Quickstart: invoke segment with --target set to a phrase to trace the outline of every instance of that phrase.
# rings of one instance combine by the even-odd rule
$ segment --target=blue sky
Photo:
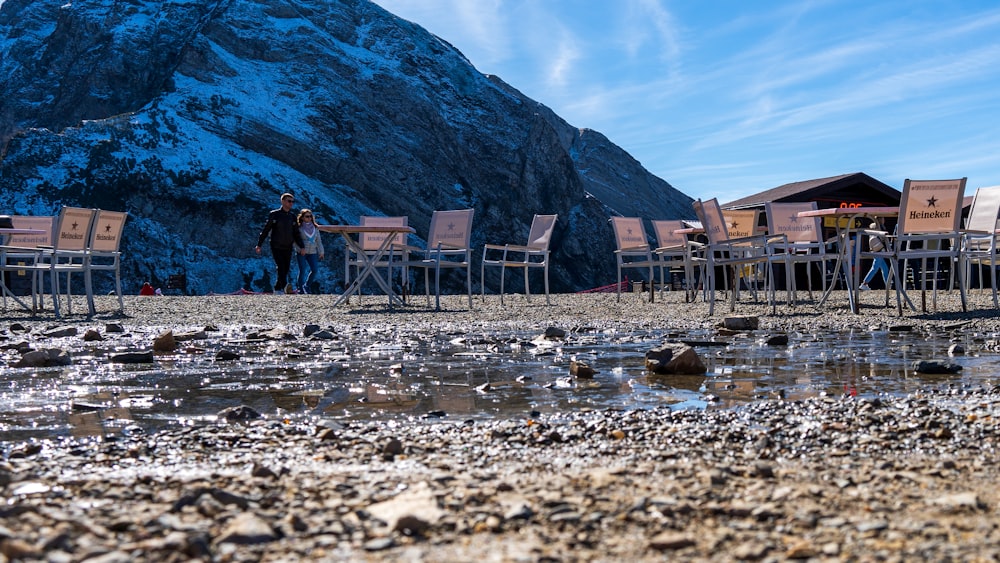
[[[689,196],[727,201],[790,182],[861,171],[900,189],[904,179],[969,178],[968,194],[978,187],[1000,184],[1000,5],[984,1],[759,1],[679,2],[656,0],[375,0],[381,7],[422,26],[456,46],[481,72],[497,75],[532,98],[548,106],[574,126],[599,130],[639,160],[646,168]]]

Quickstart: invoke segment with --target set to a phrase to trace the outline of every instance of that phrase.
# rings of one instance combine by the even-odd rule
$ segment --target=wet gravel
[[[730,410],[671,410],[579,411],[489,420],[354,421],[277,419],[235,409],[214,423],[147,434],[135,427],[105,438],[70,438],[4,443],[5,458],[0,465],[0,555],[9,560],[88,561],[175,561],[412,560],[416,561],[737,560],[991,560],[1000,557],[997,478],[999,388],[954,385],[900,397],[823,396],[803,401],[763,400]],[[681,331],[717,325],[729,311],[708,318],[705,304],[684,304],[674,293],[651,305],[632,295],[553,296],[553,306],[512,296],[502,308],[493,296],[464,312],[464,300],[448,298],[443,312],[428,310],[420,297],[402,311],[389,312],[376,296],[333,311],[331,296],[240,296],[129,298],[125,318],[101,312],[94,320],[75,315],[59,321],[8,312],[8,324],[19,323],[31,333],[73,325],[83,331],[109,323],[182,332],[213,324],[248,331],[284,329],[296,334],[312,322],[324,330],[437,330],[463,334],[478,328],[532,330],[551,326],[666,327]],[[848,314],[837,296],[822,313],[807,305],[772,316],[766,307],[740,304],[739,315],[760,315],[760,330],[825,330],[911,326],[921,330],[996,330],[1000,325],[985,296],[966,313],[896,314],[870,303],[859,317]],[[101,299],[98,310],[112,310],[112,301]],[[954,310],[953,303],[938,298],[941,309]]]

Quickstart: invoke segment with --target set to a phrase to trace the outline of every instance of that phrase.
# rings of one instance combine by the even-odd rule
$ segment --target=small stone
[[[239,422],[253,420],[261,418],[261,414],[249,406],[241,405],[242,406],[231,407],[224,409],[217,414],[218,419],[223,419],[229,422]]]
[[[277,540],[278,536],[272,527],[263,519],[252,513],[241,513],[230,521],[220,536],[219,543],[233,543],[243,545],[266,543]]]
[[[754,316],[745,316],[743,317],[728,317],[723,320],[722,327],[729,330],[738,331],[748,331],[757,330],[759,327],[759,318]]]
[[[216,361],[233,361],[238,359],[241,357],[236,353],[227,349],[222,349],[216,353],[215,358]]]
[[[176,350],[177,346],[177,342],[172,331],[165,331],[156,337],[153,342],[153,350],[156,352],[172,352]]]
[[[88,329],[83,336],[83,340],[87,342],[100,341],[104,340],[103,336],[96,330],[92,329]]]
[[[155,358],[152,351],[146,352],[133,352],[118,354],[110,357],[110,362],[115,363],[133,364],[142,363],[155,363]]]
[[[125,332],[124,328],[121,324],[115,323],[110,323],[105,326],[105,333],[123,333]]]
[[[545,339],[550,340],[558,340],[566,338],[566,331],[562,329],[555,327],[549,326],[551,327],[547,327],[543,335]]]
[[[54,329],[46,332],[42,335],[49,338],[55,338],[72,336],[76,336],[78,332],[76,327],[64,327],[56,329]]]
[[[666,343],[661,346],[647,351],[645,357],[647,370],[657,374],[680,374],[691,375],[704,374],[707,368],[695,350],[686,344],[678,343]]]
[[[914,362],[913,367],[915,372],[923,374],[933,374],[938,375],[951,374],[955,374],[959,372],[963,369],[961,365],[935,361],[925,361],[920,361]]]
[[[964,355],[966,351],[963,345],[959,344],[952,344],[949,348],[948,352],[949,356]]]
[[[812,543],[807,540],[800,540],[788,548],[785,554],[786,557],[790,559],[807,559],[815,557],[819,554]]]
[[[788,334],[779,334],[769,337],[766,341],[766,345],[771,346],[787,346],[789,342]]]
[[[309,337],[321,330],[321,327],[317,324],[306,324],[303,329],[303,337]]]
[[[383,446],[382,453],[384,458],[392,460],[397,455],[402,454],[404,449],[401,441],[396,438],[392,438]]]
[[[658,533],[650,541],[650,548],[660,551],[673,551],[696,545],[695,541],[685,534],[669,531]]]
[[[584,379],[591,379],[594,377],[595,371],[590,365],[584,362],[573,360],[570,364],[570,374],[573,376]]]

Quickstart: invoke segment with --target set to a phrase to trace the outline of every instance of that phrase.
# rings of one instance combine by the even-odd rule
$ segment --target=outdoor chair
[[[543,272],[544,288],[547,304],[550,304],[548,269],[549,263],[549,249],[557,215],[541,215],[535,214],[529,230],[527,243],[523,245],[505,244],[485,244],[481,265],[481,296],[485,300],[485,267],[490,266],[499,266],[501,270],[500,275],[500,300],[503,305],[505,272],[509,268],[520,268],[524,270],[524,283],[526,299],[530,301],[529,272],[531,268],[541,268]]]
[[[963,235],[960,256],[967,286],[971,283],[971,266],[977,266],[980,292],[983,290],[984,282],[983,268],[988,268],[990,275],[990,283],[994,307],[998,308],[997,268],[1000,264],[997,255],[997,224],[1000,217],[1000,186],[978,188],[975,193]]]
[[[755,298],[759,269],[764,268],[764,287],[772,312],[776,312],[775,291],[772,262],[781,261],[789,268],[788,255],[771,255],[768,245],[773,244],[787,245],[787,238],[784,234],[764,235],[754,235],[735,238],[729,237],[730,227],[725,220],[716,198],[705,201],[698,200],[693,203],[694,209],[704,228],[708,243],[705,250],[706,268],[706,282],[709,299],[709,315],[714,314],[716,279],[716,267],[732,273],[731,284],[728,275],[723,277],[731,296],[730,311],[735,310],[735,305],[739,297],[741,283],[745,281]],[[791,289],[787,288],[789,302],[791,302]]]
[[[657,248],[653,250],[658,259],[658,265],[660,270],[661,290],[674,285],[669,277],[671,269],[681,268],[683,272],[683,282],[685,294],[685,301],[691,301],[696,294],[698,283],[703,283],[705,259],[702,255],[704,244],[689,240],[686,234],[676,232],[686,227],[682,220],[653,220],[654,233],[657,240]],[[695,279],[695,268],[699,271],[698,280]]]
[[[9,236],[4,246],[0,247],[0,275],[7,275],[11,276],[24,275],[29,278],[32,303],[31,310],[36,313],[43,305],[40,298],[44,295],[41,274],[37,266],[40,255],[40,248],[51,246],[52,242],[52,233],[55,220],[54,216],[11,216],[12,227],[18,229],[33,229],[43,231],[43,234],[17,235]],[[10,289],[4,280],[3,302],[6,310],[8,293]]]
[[[926,313],[926,292],[928,283],[932,283],[932,301],[935,308],[939,281],[939,260],[945,260],[949,270],[948,288],[954,286],[954,272],[958,270],[959,280],[958,285],[963,311],[967,310],[964,269],[960,263],[962,240],[960,224],[966,178],[950,180],[905,180],[895,234],[869,229],[859,230],[855,243],[857,259],[885,258],[890,268],[890,277],[895,280],[895,285],[898,313],[902,315],[903,300],[912,309],[916,309],[906,291],[906,272],[912,273],[915,286],[921,290],[922,300],[921,309]],[[861,241],[872,235],[883,238],[883,249],[864,251]],[[858,287],[859,269],[855,269],[854,288]],[[920,262],[919,270],[910,269],[911,262]]]
[[[407,233],[398,233],[391,245],[388,252],[383,259],[376,263],[376,267],[390,268],[394,264],[403,264],[406,258]],[[408,220],[407,216],[360,216],[360,226],[408,226]],[[360,234],[359,246],[369,256],[374,256],[382,246],[388,234],[368,232]],[[366,264],[348,245],[345,249],[345,285],[349,285],[359,269]],[[408,268],[404,265],[402,269],[403,290],[404,298],[408,289]],[[391,275],[387,275],[387,280],[391,285],[392,281]]]
[[[120,246],[124,226],[128,213],[103,210],[98,210],[87,251],[85,265],[85,287],[87,295],[89,312],[92,316],[95,312],[92,276],[94,271],[106,271],[114,273],[115,289],[119,304],[119,312],[124,312],[124,306],[120,272],[120,261],[121,257]]]
[[[72,207],[63,207],[60,212],[53,233],[52,245],[48,247],[39,247],[39,254],[37,262],[28,268],[41,276],[48,272],[55,317],[60,317],[60,275],[65,275],[66,297],[66,307],[68,312],[72,313],[72,294],[71,281],[74,274],[84,275],[86,286],[88,261],[87,252],[91,242],[92,228],[98,210]]]
[[[617,268],[617,298],[620,302],[621,295],[622,269],[641,269],[647,271],[650,302],[654,300],[654,269],[659,267],[659,260],[655,257],[640,218],[613,216],[611,219],[617,247],[615,253]]]
[[[431,219],[426,248],[407,246],[396,249],[418,255],[419,259],[402,260],[400,265],[424,269],[425,289],[429,305],[430,301],[430,271],[434,270],[435,309],[440,311],[440,295],[441,291],[440,280],[442,269],[465,269],[468,300],[470,311],[472,307],[471,276],[471,251],[470,243],[474,208],[464,210],[434,211]]]
[[[797,300],[797,286],[794,265],[801,263],[806,265],[807,289],[812,300],[812,265],[818,265],[821,275],[823,292],[827,290],[827,262],[836,262],[838,256],[834,253],[828,253],[827,249],[834,241],[823,241],[821,222],[819,218],[802,218],[797,215],[801,212],[818,210],[816,202],[792,202],[786,203],[766,202],[765,210],[769,234],[786,236],[788,242],[782,243],[775,242],[767,246],[774,261],[784,257],[791,264],[791,268],[786,268],[786,284],[791,288],[793,300]]]

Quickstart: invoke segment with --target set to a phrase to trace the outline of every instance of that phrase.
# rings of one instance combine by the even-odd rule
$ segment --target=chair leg
[[[543,265],[543,270],[544,286],[546,298],[546,304],[551,306],[550,299],[549,287],[548,266],[548,262],[547,258],[544,267]],[[994,296],[996,299],[996,295],[994,292]]]
[[[501,268],[500,293],[500,302],[502,306],[504,304],[505,284],[505,264],[501,263]]]
[[[485,302],[485,249],[484,254],[483,260],[481,263],[480,288],[481,286],[481,301]]]

